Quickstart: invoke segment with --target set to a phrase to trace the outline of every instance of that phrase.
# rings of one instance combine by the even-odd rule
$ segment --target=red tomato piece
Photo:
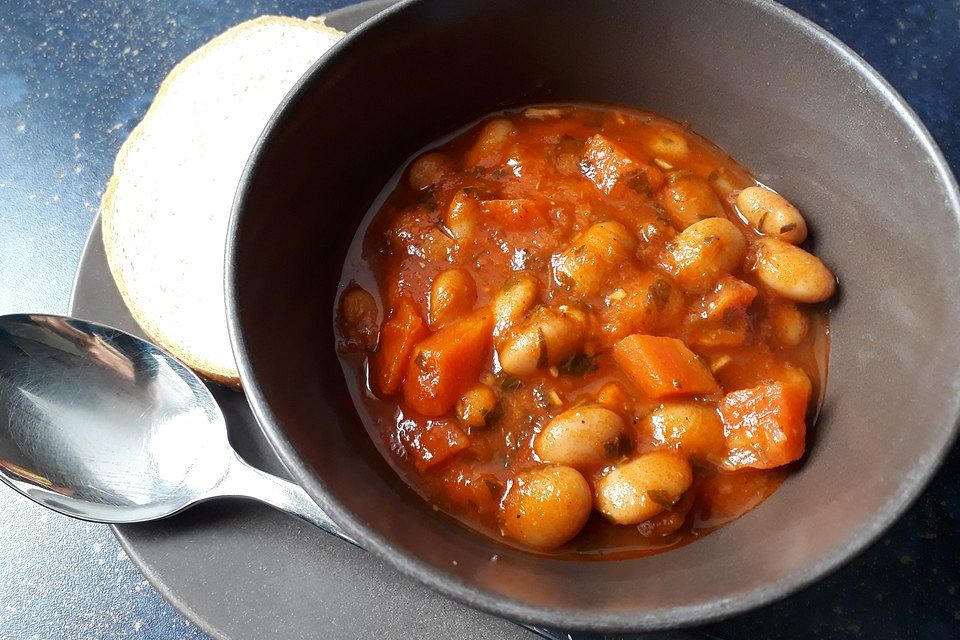
[[[759,293],[757,289],[751,285],[732,276],[727,275],[722,278],[711,292],[703,298],[701,309],[703,319],[708,320],[722,322],[729,319],[733,316],[738,316],[746,313],[747,309]]]
[[[742,346],[750,339],[752,324],[747,314],[747,309],[758,294],[758,289],[730,275],[722,277],[714,289],[703,297],[688,319],[686,337],[691,344],[702,347],[731,347]]]
[[[469,437],[453,422],[445,420],[429,420],[421,421],[406,419],[399,426],[399,434],[406,450],[411,457],[418,471],[425,471],[449,459],[469,446]]]
[[[654,165],[640,161],[629,154],[621,147],[601,134],[597,134],[587,140],[582,156],[581,165],[584,175],[594,183],[599,190],[609,196],[618,184],[646,194],[652,194],[664,184],[666,178],[662,171]]]

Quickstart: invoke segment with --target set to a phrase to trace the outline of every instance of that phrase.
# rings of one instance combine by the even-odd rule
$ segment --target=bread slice
[[[240,24],[213,39],[178,64],[163,82],[148,112],[121,147],[100,208],[105,249],[112,275],[130,312],[148,336],[202,375],[223,384],[239,386],[239,376],[228,337],[223,279],[226,236],[233,199],[245,162],[271,114],[296,80],[344,34],[324,25],[322,20],[265,16]]]

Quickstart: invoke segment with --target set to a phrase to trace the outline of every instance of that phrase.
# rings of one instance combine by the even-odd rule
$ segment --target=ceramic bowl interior
[[[814,26],[777,5],[761,1],[634,0],[424,0],[403,3],[350,35],[309,73],[281,107],[252,157],[238,196],[227,257],[231,331],[249,399],[270,440],[306,489],[367,548],[450,596],[508,617],[572,628],[640,630],[715,619],[781,597],[833,569],[872,541],[918,494],[949,446],[958,416],[960,336],[947,330],[960,315],[960,269],[957,186],[930,137],[895,93],[855,55]],[[404,485],[376,450],[351,403],[334,349],[333,304],[345,250],[376,195],[405,160],[422,146],[488,112],[511,105],[568,100],[621,103],[687,121],[799,206],[811,225],[816,252],[834,269],[842,285],[832,313],[832,344],[826,401],[803,464],[771,499],[744,518],[693,544],[658,556],[610,562],[563,561],[510,550],[436,512]]]

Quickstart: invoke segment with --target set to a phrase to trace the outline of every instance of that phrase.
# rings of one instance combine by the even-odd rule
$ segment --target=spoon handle
[[[257,500],[303,520],[324,530],[352,544],[357,545],[309,496],[300,486],[251,466],[235,455],[219,485],[206,497],[245,497]]]

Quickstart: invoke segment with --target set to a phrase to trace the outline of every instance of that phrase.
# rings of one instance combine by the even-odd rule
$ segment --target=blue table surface
[[[147,108],[161,79],[178,60],[219,32],[243,20],[263,14],[315,15],[352,3],[348,0],[281,1],[209,0],[174,0],[74,2],[59,0],[0,0],[0,313],[35,311],[66,313],[72,278],[117,149]],[[828,578],[782,602],[703,629],[717,638],[960,638],[960,457],[955,452],[911,511],[868,551]],[[131,563],[106,527],[78,522],[49,513],[0,486],[0,640],[76,638],[200,639],[205,637],[159,595]],[[788,0],[784,3],[834,33],[881,72],[914,108],[942,148],[955,173],[960,175],[960,0],[925,0],[921,2]]]

